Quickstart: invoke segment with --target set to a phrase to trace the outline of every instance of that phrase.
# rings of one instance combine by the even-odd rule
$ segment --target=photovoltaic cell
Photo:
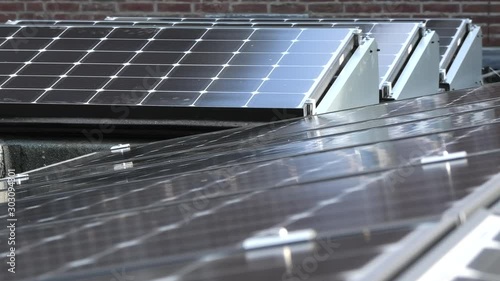
[[[5,78],[1,83],[0,95],[11,96],[14,89],[34,89],[41,93],[38,97],[25,99],[20,95],[15,101],[21,103],[36,103],[43,100],[46,105],[53,99],[45,99],[44,95],[57,96],[57,105],[63,104],[62,91],[68,91],[68,103],[94,105],[110,104],[120,94],[119,104],[136,105],[199,107],[218,107],[215,98],[231,95],[230,102],[222,102],[220,107],[257,108],[286,108],[302,110],[303,103],[308,98],[320,98],[340,66],[339,59],[354,50],[353,30],[349,29],[334,29],[330,30],[310,28],[296,29],[259,29],[248,27],[240,28],[160,27],[130,27],[36,26],[1,26],[0,34],[5,34],[4,42],[0,47],[9,46],[13,48],[0,50],[0,63],[4,66]],[[230,74],[225,68],[237,68],[241,71]],[[295,81],[297,73],[304,73],[300,82]],[[83,91],[88,99],[74,97]],[[321,44],[321,49],[307,49]],[[135,98],[132,92],[141,92]],[[89,98],[87,92],[94,92]],[[57,94],[50,93],[57,90]]]
[[[14,103],[27,102],[31,102],[35,101],[37,97],[43,93],[43,90],[27,90],[12,89],[12,90],[4,92],[0,92],[0,100],[4,103]]]
[[[72,91],[68,92],[63,90],[53,90],[48,93],[41,98],[38,102],[41,103],[63,103],[61,104],[70,103],[83,103],[94,95],[94,91]]]

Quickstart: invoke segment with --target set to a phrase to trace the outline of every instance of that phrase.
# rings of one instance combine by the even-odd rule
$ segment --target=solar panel
[[[3,75],[0,93],[0,102],[10,108],[13,103],[30,106],[44,104],[52,106],[34,107],[38,111],[53,111],[62,103],[84,106],[78,110],[86,110],[99,105],[120,105],[152,107],[183,107],[193,111],[199,108],[285,108],[300,115],[306,99],[320,99],[345,60],[355,49],[353,29],[332,29],[328,30],[312,28],[290,29],[160,27],[141,28],[137,27],[78,27],[56,26],[36,27],[33,32],[30,27],[1,26],[0,32],[4,37],[0,52],[0,62],[12,71]],[[63,93],[68,93],[66,100]]]
[[[453,92],[266,125],[196,136],[133,147],[128,151],[100,153],[29,174],[16,191],[19,221],[24,221],[17,230],[17,237],[22,243],[17,254],[19,261],[19,277],[28,280],[39,278],[95,279],[112,278],[113,271],[122,269],[143,280],[171,277],[196,280],[212,276],[219,281],[240,278],[268,280],[295,274],[305,258],[327,242],[335,246],[333,253],[316,262],[318,270],[309,272],[311,278],[349,279],[378,260],[400,250],[406,254],[415,245],[408,239],[420,229],[426,233],[441,221],[442,214],[457,202],[465,198],[498,173],[500,121],[498,86],[494,85],[471,91]],[[6,208],[0,208],[0,218],[6,218]],[[259,243],[267,243],[267,249],[256,248]],[[320,248],[323,253],[332,248]]]

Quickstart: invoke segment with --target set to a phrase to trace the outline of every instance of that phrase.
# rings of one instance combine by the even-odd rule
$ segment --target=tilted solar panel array
[[[69,25],[116,26],[162,26],[207,27],[232,27],[281,28],[289,27],[302,28],[360,28],[364,34],[373,38],[377,41],[379,49],[379,64],[380,86],[381,88],[385,82],[395,82],[405,63],[418,42],[421,35],[418,21],[413,23],[408,22],[395,25],[391,23],[379,22],[357,22],[351,20],[301,19],[247,19],[243,18],[227,19],[181,18],[176,19],[170,18],[130,18],[130,21],[123,20],[106,21],[19,21],[14,23],[21,25],[45,24],[60,25]]]
[[[302,261],[319,253],[314,270],[306,271],[310,280],[351,280],[369,273],[374,264],[386,258],[393,264],[405,259],[415,243],[412,238],[416,232],[419,241],[444,219],[443,214],[500,172],[500,85],[491,85],[474,90],[452,92],[253,127],[194,136],[133,147],[129,150],[103,152],[31,173],[17,188],[18,220],[19,258],[19,278],[27,280],[48,280],[57,276],[63,280],[107,280],[123,272],[142,280],[168,277],[189,280],[213,279],[222,280],[272,280],[295,277],[304,272]],[[249,246],[266,240],[269,247],[262,250]],[[294,240],[303,242],[285,247],[279,244]],[[6,218],[6,208],[0,208],[0,218]]]
[[[434,30],[440,35],[440,54],[441,56],[440,67],[444,69],[449,68],[467,32],[467,26],[471,22],[466,19],[427,19],[423,18],[403,19],[352,19],[306,18],[291,18],[287,19],[279,18],[185,18],[163,17],[109,17],[103,21],[94,21],[90,23],[91,25],[102,26],[164,26],[183,26],[197,24],[204,26],[215,26],[238,25],[245,26],[249,25],[254,27],[271,25],[276,26],[283,25],[298,26],[310,24],[321,24],[325,26],[337,23],[356,23],[361,24],[369,22],[419,22],[424,23],[427,28]],[[88,21],[29,20],[21,20],[19,21],[13,21],[17,24],[29,25],[44,24],[62,25],[71,24],[76,25],[89,24]]]
[[[0,47],[1,80],[0,103],[35,104],[51,104],[50,110],[57,110],[58,104],[87,105],[171,106],[190,108],[208,107],[257,108],[276,108],[301,109],[308,98],[320,99],[344,61],[356,47],[352,29],[331,29],[327,30],[311,28],[295,29],[220,28],[160,27],[145,28],[135,27],[43,27],[1,26],[0,33],[2,40]]]
[[[272,20],[279,24],[301,25],[311,23],[324,24],[346,22],[361,24],[368,22],[398,22],[397,28],[401,22],[419,22],[424,24],[428,28],[436,31],[440,38],[440,53],[441,57],[440,64],[440,69],[449,70],[467,34],[470,27],[471,21],[467,19],[421,19],[417,18],[409,19],[330,19],[326,18],[312,19],[276,19],[254,18],[214,18],[211,26],[221,26],[229,24],[240,24],[247,23],[253,26],[267,25]],[[107,20],[116,22],[119,25],[160,25],[164,24],[169,25],[190,25],[194,22],[204,25],[208,25],[207,19],[185,18],[141,17],[108,17]],[[94,25],[109,25],[104,21],[95,21]],[[50,21],[54,24],[59,24],[59,21]]]

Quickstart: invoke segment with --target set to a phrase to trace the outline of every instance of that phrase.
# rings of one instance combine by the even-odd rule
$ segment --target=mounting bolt
[[[362,30],[358,29],[356,29],[353,31],[354,37],[354,46],[357,47],[363,44],[364,43],[363,41]]]
[[[304,112],[304,116],[311,116],[316,114],[316,103],[315,99],[307,99],[304,104],[303,108]]]
[[[120,144],[118,145],[112,146],[110,149],[112,153],[118,153],[118,152],[122,153],[130,151],[130,144]]]
[[[466,22],[466,31],[469,32],[474,28],[473,23],[472,25],[472,21],[471,19],[467,19]]]
[[[419,26],[419,32],[422,38],[423,37],[426,35],[426,31],[427,31],[425,23],[419,23],[418,28]]]
[[[29,180],[29,175],[27,174],[16,174],[14,177],[14,179],[17,185],[21,185],[22,182],[28,180]]]
[[[129,169],[129,168],[133,168],[134,167],[133,162],[126,162],[119,164],[115,164],[113,168],[114,168],[115,171]]]
[[[441,83],[444,83],[445,82],[447,78],[447,74],[446,69],[440,69],[439,72],[439,79]]]
[[[392,83],[387,81],[383,83],[381,91],[382,97],[383,98],[391,98],[392,96]]]

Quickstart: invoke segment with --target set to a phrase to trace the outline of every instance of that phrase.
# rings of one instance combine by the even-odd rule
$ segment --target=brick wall
[[[271,1],[259,0],[178,0],[84,0],[41,1],[24,0],[0,0],[0,21],[19,18],[58,19],[102,19],[106,16],[120,15],[183,16],[201,16],[207,13],[306,13],[313,17],[468,17],[473,19],[475,23],[483,25],[484,43],[487,46],[500,46],[500,0],[479,1],[475,0],[463,1],[441,0],[397,0],[393,1],[373,0],[278,0]]]

